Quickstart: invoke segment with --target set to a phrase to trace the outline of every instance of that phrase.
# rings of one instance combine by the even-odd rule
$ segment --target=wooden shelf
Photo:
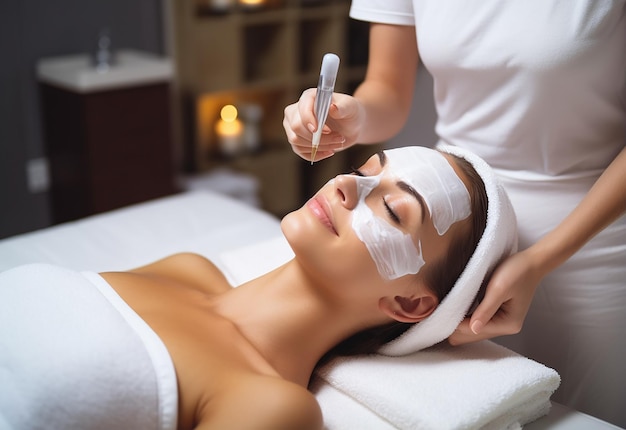
[[[181,122],[185,126],[179,131],[185,146],[185,166],[192,171],[206,171],[224,164],[232,165],[234,161],[220,158],[218,140],[214,129],[221,107],[227,104],[241,105],[255,104],[261,107],[263,112],[260,128],[262,146],[259,152],[242,158],[237,164],[237,168],[254,174],[261,179],[261,188],[281,196],[281,205],[272,202],[269,192],[262,191],[261,201],[265,208],[279,215],[299,206],[312,184],[323,183],[331,176],[347,169],[344,156],[338,157],[325,168],[319,168],[301,173],[309,164],[295,156],[286,140],[282,124],[284,108],[297,100],[303,90],[317,85],[322,56],[328,52],[335,52],[342,60],[335,91],[348,92],[363,78],[367,61],[368,25],[351,20],[348,15],[350,0],[265,0],[265,7],[247,8],[232,0],[233,7],[227,11],[211,9],[211,5],[223,3],[212,0],[190,1],[173,1],[177,85]],[[277,180],[275,174],[281,171],[281,179]],[[264,168],[275,173],[265,173]]]

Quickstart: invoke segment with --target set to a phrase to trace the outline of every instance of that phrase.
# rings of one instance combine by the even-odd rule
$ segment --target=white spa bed
[[[195,191],[176,195],[140,204],[34,232],[0,240],[0,272],[22,264],[37,262],[56,264],[75,270],[104,271],[129,269],[177,252],[194,252],[204,255],[222,268],[234,285],[254,276],[263,267],[273,267],[287,258],[290,251],[273,246],[274,252],[262,253],[256,244],[281,242],[279,220],[263,211],[230,198],[210,192]],[[356,400],[324,383],[318,392],[328,429],[393,429],[393,425]],[[553,402],[549,414],[523,427],[531,430],[550,429],[573,429],[596,430],[618,428],[606,423]],[[254,263],[262,260],[262,264]]]

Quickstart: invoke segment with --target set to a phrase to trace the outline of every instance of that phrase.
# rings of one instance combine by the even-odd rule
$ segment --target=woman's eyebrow
[[[400,189],[408,193],[414,197],[418,202],[421,208],[421,223],[424,224],[424,218],[426,211],[426,206],[422,196],[410,185],[403,181],[398,181],[396,184]]]

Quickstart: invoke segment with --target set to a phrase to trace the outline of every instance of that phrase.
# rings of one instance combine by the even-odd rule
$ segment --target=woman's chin
[[[281,221],[280,225],[283,235],[291,247],[294,251],[303,249],[303,247],[311,246],[314,244],[312,240],[315,236],[312,225],[301,212],[301,210],[298,210],[285,215]]]

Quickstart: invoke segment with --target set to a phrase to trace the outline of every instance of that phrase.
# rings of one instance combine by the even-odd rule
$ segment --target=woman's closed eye
[[[401,224],[401,221],[399,217],[390,206],[385,199],[385,197],[382,197],[383,204],[390,218],[397,224]]]
[[[356,168],[352,167],[350,168],[351,172],[350,173],[357,176],[362,176],[360,177],[366,176],[361,172],[362,171]]]

